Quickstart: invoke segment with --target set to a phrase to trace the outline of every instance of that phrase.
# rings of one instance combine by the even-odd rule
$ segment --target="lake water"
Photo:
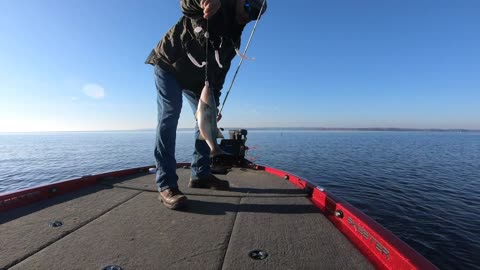
[[[269,130],[254,130],[249,132],[247,144],[250,148],[247,158],[258,164],[271,166],[291,172],[323,187],[347,201],[377,221],[442,269],[480,269],[480,177],[480,133],[426,132],[357,132]],[[155,135],[153,131],[97,132],[10,134],[0,134],[0,193],[8,192],[84,175],[154,164],[153,149]],[[179,131],[177,138],[177,162],[189,162],[193,147],[193,131]]]

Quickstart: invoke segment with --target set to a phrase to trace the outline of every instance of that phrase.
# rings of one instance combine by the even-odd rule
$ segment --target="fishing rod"
[[[220,109],[218,113],[218,115],[220,115],[223,109],[230,92],[232,88],[239,71],[242,64],[245,58],[241,56],[241,59],[238,65],[235,73],[230,85],[223,102]],[[254,34],[259,21],[262,15],[263,10],[266,2],[266,0],[263,0],[263,2],[258,16],[253,29],[243,53],[243,55],[246,55],[246,51],[247,52]]]

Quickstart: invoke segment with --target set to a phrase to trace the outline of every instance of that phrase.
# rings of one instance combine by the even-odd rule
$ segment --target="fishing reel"
[[[223,167],[244,166],[246,163],[245,156],[247,148],[245,145],[247,138],[248,131],[245,129],[240,129],[238,130],[229,130],[229,139],[222,139],[220,144],[220,148],[228,154],[216,156],[212,158],[212,167]]]

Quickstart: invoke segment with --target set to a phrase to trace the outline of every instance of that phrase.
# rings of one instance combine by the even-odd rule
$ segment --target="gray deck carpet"
[[[141,175],[120,179],[111,179],[94,187],[5,213],[0,216],[0,269],[101,269],[109,265],[119,265],[123,270],[132,269],[373,269],[373,267],[353,246],[310,202],[302,191],[283,179],[263,172],[235,168],[227,174],[218,176],[231,182],[231,191],[220,191],[186,188],[190,170],[182,168],[178,170],[180,189],[188,196],[189,202],[188,208],[182,211],[168,210],[159,202],[153,175]],[[269,255],[263,260],[254,260],[248,254],[254,250],[263,250]],[[51,228],[48,223],[57,219],[64,223],[63,227]]]

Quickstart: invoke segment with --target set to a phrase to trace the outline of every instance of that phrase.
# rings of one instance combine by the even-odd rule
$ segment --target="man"
[[[220,91],[223,87],[224,81],[232,60],[236,53],[235,49],[239,48],[242,31],[247,23],[258,18],[260,11],[264,12],[266,8],[266,2],[262,10],[263,0],[181,0],[181,7],[184,15],[167,33],[152,51],[145,62],[154,66],[155,81],[157,90],[158,121],[155,151],[155,156],[157,169],[156,176],[156,183],[160,192],[159,198],[165,206],[171,209],[177,209],[185,206],[187,199],[179,189],[177,183],[175,152],[176,131],[182,105],[182,91],[189,102],[193,110],[196,111],[201,91],[205,83],[205,66],[208,66],[208,79],[210,87],[215,94],[216,104],[219,104]],[[195,130],[195,147],[192,160],[189,187],[225,190],[229,188],[229,181],[221,180],[212,175],[211,168],[210,149],[204,140],[198,140],[199,132],[197,123]],[[206,46],[208,41],[208,61],[206,61]],[[208,30],[208,39],[205,34]]]

